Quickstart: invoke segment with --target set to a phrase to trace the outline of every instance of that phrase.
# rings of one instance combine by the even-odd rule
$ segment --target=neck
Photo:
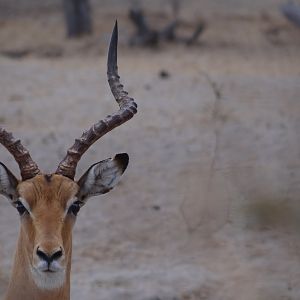
[[[8,300],[70,300],[70,280],[71,258],[71,245],[69,251],[66,251],[66,258],[67,262],[65,283],[59,288],[48,290],[44,289],[40,289],[34,282],[31,273],[31,267],[28,253],[25,241],[22,234],[20,233],[18,238],[17,249],[15,254],[14,263],[10,280],[8,288],[6,295],[4,299]],[[72,243],[70,240],[70,245]]]

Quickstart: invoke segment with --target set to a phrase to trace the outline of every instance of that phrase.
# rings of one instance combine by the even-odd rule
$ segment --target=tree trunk
[[[86,34],[90,34],[92,31],[92,25],[91,10],[89,0],[63,0],[65,17],[67,30],[67,36],[70,38],[74,38],[79,37]]]

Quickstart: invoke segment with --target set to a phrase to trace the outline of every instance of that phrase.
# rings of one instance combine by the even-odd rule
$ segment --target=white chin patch
[[[65,281],[65,270],[61,270],[57,272],[45,272],[39,271],[33,268],[31,269],[32,273],[34,282],[39,289],[44,290],[50,290],[57,289],[63,286],[63,285]]]

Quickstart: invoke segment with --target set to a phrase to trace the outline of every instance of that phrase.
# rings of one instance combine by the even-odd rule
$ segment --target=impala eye
[[[68,214],[73,214],[74,216],[78,216],[77,215],[80,209],[80,203],[81,202],[77,201],[75,202],[70,206],[68,210]]]
[[[15,206],[18,211],[21,217],[25,212],[28,212],[26,208],[24,206],[20,201],[17,201],[15,204],[17,205]]]

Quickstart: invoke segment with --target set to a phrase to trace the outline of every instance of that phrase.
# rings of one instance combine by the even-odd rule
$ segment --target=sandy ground
[[[300,207],[299,203],[300,181],[300,98],[300,32],[277,14],[275,9],[270,13],[258,7],[251,10],[212,10],[206,15],[207,29],[198,44],[188,48],[183,45],[163,44],[156,50],[129,48],[125,43],[132,29],[126,17],[123,5],[116,13],[120,23],[120,44],[119,61],[120,73],[127,89],[139,105],[139,113],[133,120],[106,136],[85,155],[78,168],[78,176],[93,163],[121,152],[128,152],[131,158],[130,165],[122,181],[117,188],[107,195],[91,199],[79,215],[74,234],[74,248],[72,271],[72,299],[107,300],[237,300],[300,300]],[[31,150],[31,154],[43,170],[51,173],[77,135],[94,122],[117,109],[106,82],[106,49],[110,30],[113,24],[113,8],[97,11],[96,34],[80,41],[65,41],[59,13],[54,9],[47,14],[8,16],[1,18],[0,37],[0,88],[1,92],[0,123],[20,137]],[[18,215],[5,198],[0,197],[0,296],[4,291],[9,277],[18,229]],[[198,1],[188,1],[191,5],[183,13],[186,23],[182,34],[187,34],[196,18],[188,19],[189,13],[198,5]],[[2,148],[0,154],[0,160],[18,175],[17,166],[9,154]],[[163,23],[167,15],[160,12],[149,17],[158,24]],[[163,69],[171,75],[167,78],[160,78],[159,74]],[[22,54],[20,59],[11,58],[11,53]]]

